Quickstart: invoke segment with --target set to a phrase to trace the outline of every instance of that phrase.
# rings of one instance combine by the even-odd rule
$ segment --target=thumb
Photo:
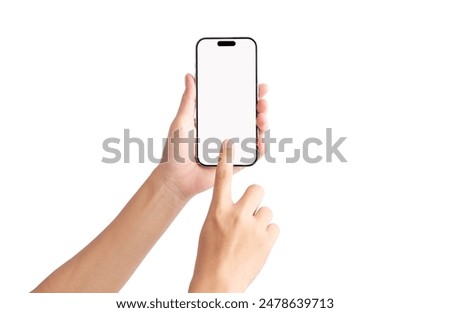
[[[224,202],[231,202],[231,186],[233,171],[233,164],[232,160],[233,152],[232,142],[225,140],[222,144],[217,167],[216,171],[214,187],[213,194],[213,201],[219,203]]]
[[[177,113],[177,118],[188,118],[192,120],[195,107],[196,97],[196,93],[195,78],[190,74],[185,75],[185,90],[181,100],[180,106]]]

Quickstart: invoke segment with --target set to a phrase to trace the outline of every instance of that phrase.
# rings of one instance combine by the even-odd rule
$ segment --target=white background
[[[156,165],[148,163],[101,164],[103,139],[113,136],[123,138],[123,128],[130,128],[132,136],[161,138],[165,135],[183,94],[183,74],[194,71],[196,41],[203,36],[252,36],[259,44],[259,81],[270,84],[270,124],[274,137],[294,137],[298,143],[312,135],[324,140],[325,128],[332,126],[334,137],[347,136],[341,150],[349,163],[285,164],[286,154],[279,153],[276,164],[261,162],[235,176],[233,190],[236,199],[250,182],[261,184],[267,192],[263,204],[271,207],[282,232],[263,270],[248,290],[247,297],[334,297],[336,306],[334,312],[449,312],[450,277],[449,266],[449,199],[450,11],[446,1],[268,1],[156,1],[27,1],[2,1],[0,5],[0,181],[1,299],[18,300],[24,305],[50,304],[26,293],[96,236],[121,209]],[[198,236],[212,193],[208,190],[189,203],[123,289],[122,297],[185,296],[195,259]],[[65,299],[68,307],[99,301],[95,296]],[[114,303],[106,300],[97,312],[114,310]]]

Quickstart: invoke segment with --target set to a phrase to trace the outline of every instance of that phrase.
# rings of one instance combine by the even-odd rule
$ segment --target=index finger
[[[233,160],[232,162],[233,151],[232,142],[225,140],[222,144],[221,150],[219,155],[219,159],[216,171],[214,187],[213,194],[213,200],[219,202],[225,201],[227,202],[231,202],[231,186],[233,171]]]

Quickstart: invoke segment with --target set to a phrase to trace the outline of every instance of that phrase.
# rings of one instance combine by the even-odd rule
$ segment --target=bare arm
[[[56,270],[41,283],[33,292],[118,292],[133,273],[143,259],[165,231],[188,200],[178,196],[165,181],[161,171],[157,168],[144,183],[120,213],[103,232],[88,245],[71,259]]]
[[[173,149],[166,149],[167,161],[158,166],[110,225],[86,247],[47,277],[44,281],[35,288],[32,292],[116,292],[121,289],[146,255],[152,248],[191,197],[213,186],[216,170],[199,166],[189,154],[190,150],[185,144],[178,148],[178,156],[186,161],[180,163],[173,155]],[[195,129],[193,115],[195,108],[195,79],[190,75],[185,76],[185,89],[178,112],[170,127],[168,138],[172,138],[177,130],[179,138],[187,138],[189,132]],[[262,132],[266,131],[267,123],[266,117],[267,107],[267,102],[263,99],[259,99],[257,125]],[[260,93],[261,98],[267,93],[267,85],[260,85]],[[259,142],[260,152],[265,147]]]

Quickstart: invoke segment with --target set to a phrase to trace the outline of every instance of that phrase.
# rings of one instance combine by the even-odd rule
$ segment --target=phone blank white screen
[[[233,139],[234,156],[233,163],[237,165],[252,165],[256,160],[256,109],[257,93],[256,70],[256,43],[250,39],[224,39],[202,39],[197,45],[197,127],[198,145],[197,156],[200,162],[205,165],[216,165],[218,154],[217,149],[218,143],[226,139]],[[217,41],[235,41],[235,46],[219,46]]]

